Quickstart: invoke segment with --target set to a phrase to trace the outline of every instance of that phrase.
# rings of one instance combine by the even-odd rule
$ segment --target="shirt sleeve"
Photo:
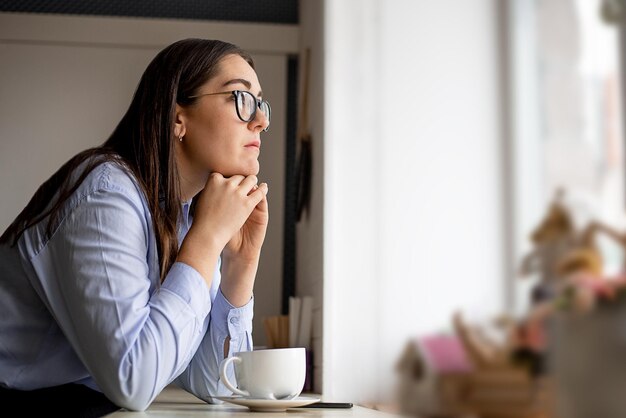
[[[228,396],[233,393],[223,385],[220,379],[219,372],[220,363],[226,358],[242,351],[249,351],[253,350],[252,329],[253,309],[254,301],[253,297],[245,306],[237,308],[231,305],[219,289],[213,303],[208,322],[207,331],[198,349],[186,370],[174,382],[201,399],[211,403],[221,403],[215,396]],[[232,366],[227,372],[229,381],[236,385],[236,380]],[[225,340],[230,337],[228,354],[224,352]]]
[[[154,285],[158,278],[152,277],[148,262],[149,244],[154,238],[150,232],[149,217],[138,192],[116,187],[95,190],[83,197],[78,205],[70,211],[48,243],[31,261],[39,276],[50,278],[42,283],[43,295],[49,309],[78,356],[104,394],[117,405],[132,410],[144,410],[165,386],[173,380],[190,362],[200,341],[211,310],[211,300],[208,286],[194,269],[181,263],[175,263],[160,287]]]

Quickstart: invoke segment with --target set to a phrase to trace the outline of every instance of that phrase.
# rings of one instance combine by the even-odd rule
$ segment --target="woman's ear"
[[[177,138],[183,138],[186,132],[186,126],[185,124],[186,120],[185,109],[181,107],[181,106],[177,104],[175,113],[174,122],[174,133]]]

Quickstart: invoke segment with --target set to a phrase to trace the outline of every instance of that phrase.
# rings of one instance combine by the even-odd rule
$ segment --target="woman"
[[[106,143],[73,157],[39,188],[29,203],[0,238],[0,396],[4,408],[9,400],[51,412],[57,404],[67,417],[69,408],[76,406],[75,415],[98,416],[121,407],[132,410],[144,410],[167,384],[174,382],[205,401],[212,402],[216,395],[230,394],[219,381],[218,364],[226,355],[252,349],[253,286],[268,221],[267,184],[257,185],[261,132],[269,129],[270,105],[261,98],[261,90],[251,57],[236,46],[216,40],[187,39],[172,44],[159,53],[148,66],[126,113]]]

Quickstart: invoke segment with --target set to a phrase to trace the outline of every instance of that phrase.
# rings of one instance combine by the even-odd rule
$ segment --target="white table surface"
[[[393,414],[362,407],[356,405],[348,409],[292,408],[284,412],[252,412],[247,407],[226,403],[215,405],[206,403],[180,388],[170,386],[165,388],[145,412],[133,412],[121,410],[105,416],[109,418],[124,418],[152,416],[159,417],[242,417],[249,418],[254,415],[264,418],[268,418],[276,416],[283,416],[291,418],[306,417],[359,417],[370,418],[401,417]],[[303,396],[314,396],[316,395],[303,394]]]

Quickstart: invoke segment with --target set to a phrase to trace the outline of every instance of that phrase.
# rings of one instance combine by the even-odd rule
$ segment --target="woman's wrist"
[[[210,287],[221,249],[216,244],[197,239],[190,231],[185,238],[179,250],[176,261],[185,263],[198,271],[203,277]]]
[[[222,253],[222,260],[223,264],[235,266],[240,269],[245,269],[251,267],[257,268],[260,258],[260,251],[250,254],[244,255],[232,252],[226,247]]]
[[[248,303],[252,296],[254,283],[258,267],[258,260],[250,262],[244,261],[237,259],[227,259],[225,256],[222,260],[222,275],[221,288],[222,292],[228,301],[235,307],[241,307]]]

